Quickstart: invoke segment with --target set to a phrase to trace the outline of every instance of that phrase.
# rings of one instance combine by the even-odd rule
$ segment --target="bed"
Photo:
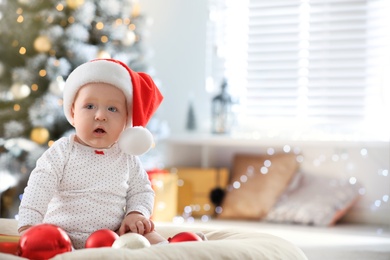
[[[181,259],[307,259],[314,260],[331,259],[335,260],[340,259],[376,259],[381,260],[390,259],[390,228],[388,227],[341,224],[331,227],[316,227],[297,225],[285,225],[251,221],[219,220],[211,220],[205,221],[195,220],[181,223],[167,222],[157,222],[156,225],[159,232],[167,238],[182,231],[203,232],[209,241],[202,242],[189,242],[155,246],[148,248],[135,250],[106,248],[77,250],[73,252],[58,255],[53,259]],[[0,234],[16,235],[16,221],[9,219],[0,219]],[[0,253],[0,259],[21,259],[16,256]]]

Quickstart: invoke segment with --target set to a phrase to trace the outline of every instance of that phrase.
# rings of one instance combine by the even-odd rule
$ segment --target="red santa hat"
[[[78,66],[68,77],[65,84],[63,95],[63,107],[66,118],[71,124],[72,120],[71,109],[78,90],[83,86],[89,83],[105,83],[110,84],[122,90],[126,98],[128,109],[128,126],[121,135],[118,141],[121,149],[128,154],[137,155],[143,154],[149,150],[153,143],[153,139],[152,135],[145,127],[161,103],[163,98],[159,90],[149,75],[141,72],[133,72],[127,65],[120,61],[112,59],[96,59]]]

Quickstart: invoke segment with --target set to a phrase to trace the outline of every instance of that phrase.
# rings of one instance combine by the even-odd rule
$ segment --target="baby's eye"
[[[109,107],[108,110],[112,112],[117,112],[117,108],[115,107]]]
[[[95,106],[92,104],[88,104],[84,106],[86,107],[84,108],[89,109],[93,109]]]

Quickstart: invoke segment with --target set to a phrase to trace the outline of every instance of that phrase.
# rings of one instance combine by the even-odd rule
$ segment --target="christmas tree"
[[[146,31],[144,27],[146,23],[145,17],[141,15],[138,2],[129,0],[0,0],[0,179],[1,217],[14,217],[17,212],[18,200],[15,204],[15,197],[22,193],[29,174],[35,165],[36,160],[52,142],[73,130],[64,117],[62,109],[62,90],[67,76],[74,68],[83,63],[96,58],[113,58],[121,60],[134,70],[150,73],[147,63],[148,50],[143,42]]]

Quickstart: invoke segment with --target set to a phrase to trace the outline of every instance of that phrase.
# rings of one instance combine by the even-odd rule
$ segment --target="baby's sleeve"
[[[36,166],[31,173],[26,187],[24,191],[19,209],[19,215],[18,228],[28,225],[36,225],[42,222],[47,210],[48,205],[54,194],[57,191],[66,162],[68,146],[65,139],[61,139],[52,145],[37,161]]]
[[[126,205],[126,214],[132,211],[137,211],[143,214],[145,217],[150,218],[153,209],[154,201],[154,193],[146,171],[144,170],[138,157],[132,157],[132,162],[129,168],[129,187],[127,192]]]

